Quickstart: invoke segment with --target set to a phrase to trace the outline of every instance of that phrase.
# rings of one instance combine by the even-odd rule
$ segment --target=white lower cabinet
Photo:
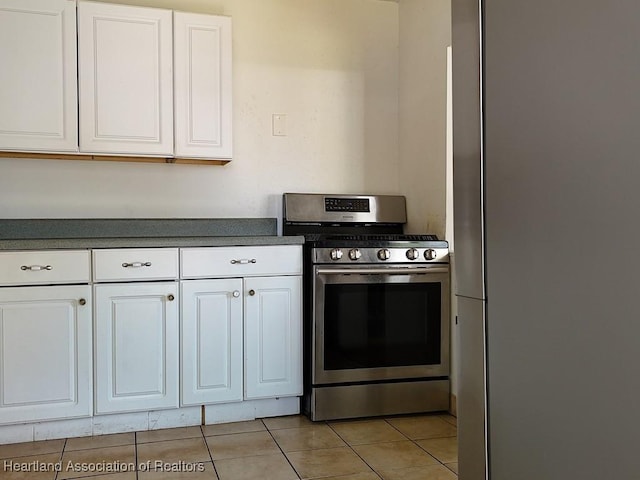
[[[302,280],[301,276],[275,276],[271,277],[255,277],[245,278],[245,398],[250,399],[302,395],[302,313],[301,296]]]
[[[274,276],[183,281],[181,286],[182,318],[182,359],[181,363],[182,405],[194,405],[302,395],[301,276]]]
[[[217,395],[229,395],[232,399],[256,400],[298,396],[302,395],[302,249],[300,245],[273,245],[269,246],[244,246],[185,248],[180,251],[181,276],[183,285],[182,331],[183,335],[182,378],[183,404],[202,404],[219,401]],[[241,318],[244,328],[241,345],[234,336],[238,325],[237,318]],[[238,369],[239,362],[231,361],[238,358],[238,352],[243,352],[242,370]],[[236,380],[243,383],[243,391],[238,391]],[[190,284],[188,291],[183,288]],[[228,385],[236,385],[232,390]]]
[[[276,401],[281,411],[300,411],[295,397],[302,395],[302,269],[301,245],[291,246],[128,249],[0,252],[0,436],[3,428],[26,427],[34,435],[36,422],[56,421],[55,429],[60,429],[59,420],[95,416],[91,428],[104,432],[102,425],[118,415],[97,419],[100,415],[173,409],[193,412],[193,407],[209,405],[214,418],[240,418],[263,407],[272,412]]]
[[[243,397],[242,367],[243,325],[243,301],[241,293],[243,285],[241,279],[232,278],[228,279],[190,280],[181,282],[181,305],[182,311],[181,334],[181,402],[183,406],[227,402],[241,401]]]
[[[14,287],[0,288],[0,424],[6,424],[88,416],[92,415],[92,362],[91,291],[89,285],[74,286]]]
[[[95,410],[97,414],[121,412],[144,411],[178,407],[178,353],[179,343],[178,320],[178,282],[95,284]]]

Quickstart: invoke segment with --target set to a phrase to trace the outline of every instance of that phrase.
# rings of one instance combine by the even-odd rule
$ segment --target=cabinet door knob
[[[237,291],[233,291],[232,296],[236,298],[240,296],[240,292],[236,290]]]
[[[169,294],[167,297],[167,298],[169,301],[173,301],[175,298],[173,294]]]
[[[256,292],[254,292],[256,291],[252,289],[249,291],[249,295],[252,296],[254,296]]]
[[[86,305],[86,300],[83,298],[82,298],[78,300],[79,305],[83,306]]]

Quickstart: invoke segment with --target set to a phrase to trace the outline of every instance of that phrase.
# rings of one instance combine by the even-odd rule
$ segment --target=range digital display
[[[370,202],[368,198],[345,198],[325,197],[325,212],[363,212],[367,213],[370,212]]]

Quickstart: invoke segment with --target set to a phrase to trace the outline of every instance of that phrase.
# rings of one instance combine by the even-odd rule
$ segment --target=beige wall
[[[399,53],[399,178],[403,194],[407,196],[409,230],[419,233],[427,232],[435,233],[441,238],[452,239],[452,232],[447,230],[447,209],[452,209],[451,192],[447,190],[447,176],[451,174],[451,152],[447,149],[452,133],[447,123],[448,106],[447,101],[447,48],[451,42],[451,11],[450,0],[399,0],[399,19],[400,48]],[[455,323],[456,303],[452,301],[450,332],[451,364],[450,369],[451,393],[457,396],[458,384],[459,344],[457,327]],[[452,277],[452,293],[456,279]]]
[[[225,167],[12,159],[0,159],[0,216],[7,218],[60,217],[191,217],[280,216],[281,196],[284,191],[401,193],[398,160],[398,77],[399,7],[397,3],[377,0],[114,0],[109,3],[133,4],[231,16],[233,20],[234,102],[234,161]],[[288,117],[288,137],[271,136],[271,115],[285,112]]]
[[[409,227],[413,232],[426,232],[435,233],[441,238],[445,238],[446,170],[446,148],[447,48],[450,44],[451,32],[450,0],[399,0],[399,19],[400,48],[399,63],[399,179],[403,193],[407,196]]]
[[[445,222],[445,179],[446,47],[450,41],[450,0],[402,0],[398,3],[378,0],[113,0],[109,3],[133,4],[231,16],[233,20],[234,100],[234,162],[224,167],[0,159],[0,216],[8,218],[31,217],[194,217],[279,216],[282,191],[401,193],[408,197],[409,229],[414,232],[433,232],[444,238]],[[289,136],[271,136],[271,114],[287,113]]]
[[[91,217],[281,217],[281,194],[286,191],[353,193],[400,193],[408,197],[409,229],[414,232],[433,232],[444,238],[445,227],[446,47],[450,42],[450,0],[402,0],[398,3],[378,0],[113,0],[109,3],[131,4],[233,16],[234,104],[234,161],[225,167],[8,159],[0,158],[0,218]],[[271,136],[271,114],[287,113],[289,136],[280,138]]]

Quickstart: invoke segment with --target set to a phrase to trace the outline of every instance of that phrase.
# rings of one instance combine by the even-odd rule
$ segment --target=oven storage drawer
[[[88,250],[70,251],[24,251],[0,252],[0,285],[6,286],[11,285],[31,285],[54,284],[88,283],[90,279],[90,255]]]
[[[274,246],[238,247],[217,247],[189,248],[181,249],[181,277],[186,279],[218,277],[236,277],[278,275],[300,275],[302,271],[302,247],[298,245],[278,245]]]
[[[178,278],[178,248],[152,248],[150,249],[106,249],[93,251],[94,273],[94,282],[107,282],[141,280],[169,280]]]

